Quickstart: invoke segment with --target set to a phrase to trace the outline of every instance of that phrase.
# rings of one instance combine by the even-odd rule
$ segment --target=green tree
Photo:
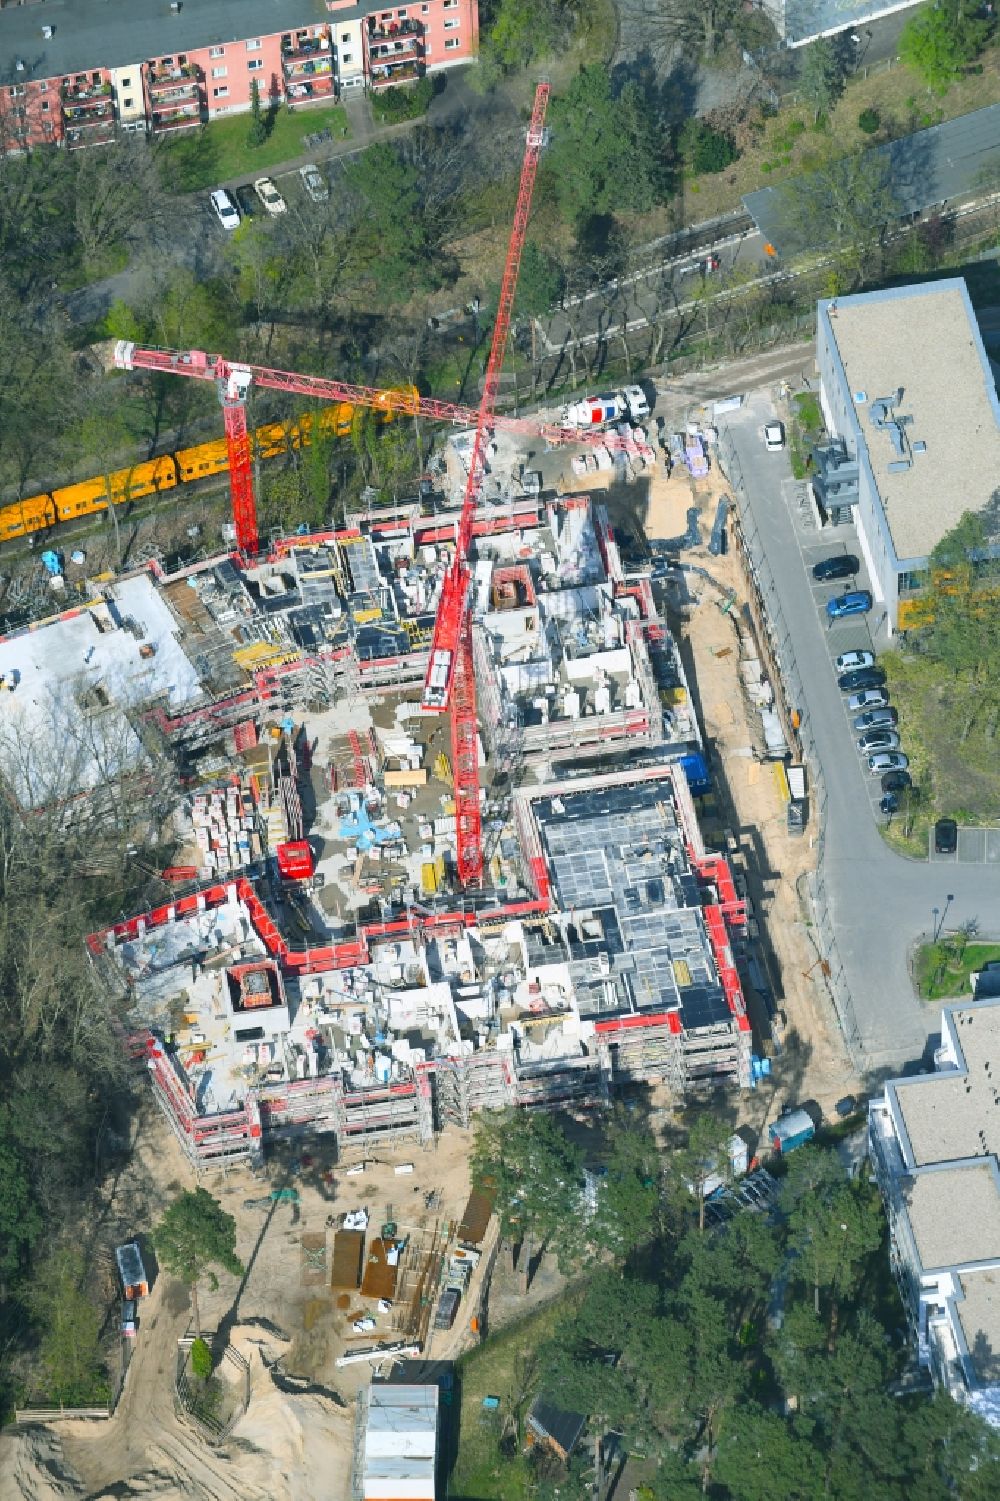
[[[660,135],[645,98],[636,84],[627,82],[616,97],[607,67],[596,64],[582,68],[572,81],[565,94],[554,99],[551,106],[552,143],[543,157],[543,171],[566,218],[574,222],[584,215],[648,211],[663,195],[665,181],[659,151]]]
[[[247,135],[247,146],[252,149],[258,148],[265,143],[268,133],[266,123],[263,116],[258,82],[255,77],[251,82],[251,117]]]
[[[48,1393],[53,1399],[68,1405],[86,1405],[107,1395],[106,1377],[101,1360],[99,1340],[102,1315],[84,1289],[85,1267],[82,1252],[77,1248],[56,1250],[35,1269],[29,1296],[29,1305],[41,1330],[39,1355]]]
[[[782,1185],[781,1205],[788,1217],[790,1250],[799,1257],[798,1265],[804,1277],[813,1288],[815,1313],[820,1314],[820,1292],[825,1289],[831,1300],[829,1335],[830,1348],[835,1344],[840,1300],[853,1292],[867,1258],[881,1245],[883,1223],[880,1204],[865,1185],[847,1180],[836,1152],[813,1147],[791,1158],[788,1173]]]
[[[791,251],[830,247],[838,254],[839,264],[835,270],[840,285],[864,286],[881,269],[887,232],[900,213],[890,182],[887,162],[872,151],[863,151],[839,160],[778,188]]]
[[[800,91],[813,110],[815,122],[830,110],[842,93],[844,85],[844,70],[841,56],[830,38],[820,37],[806,48],[798,81]]]
[[[534,59],[554,50],[558,42],[566,40],[566,32],[573,27],[573,15],[570,7],[555,0],[497,0],[496,5],[484,5],[482,16],[483,52],[489,73],[504,74],[524,68]]]
[[[935,0],[908,21],[899,38],[899,56],[920,75],[931,91],[942,95],[984,49],[994,24],[991,19],[983,17],[980,8],[965,0]]]
[[[368,148],[344,173],[345,187],[357,205],[352,228],[350,252],[354,268],[387,299],[403,301],[417,289],[430,289],[440,284],[440,274],[420,192],[418,172],[391,144],[378,143]]]
[[[204,1188],[182,1193],[164,1214],[153,1233],[153,1240],[158,1255],[165,1269],[188,1286],[191,1296],[196,1336],[200,1339],[202,1335],[198,1297],[198,1282],[207,1275],[212,1290],[218,1287],[218,1280],[212,1268],[219,1266],[235,1277],[242,1274],[243,1266],[235,1252],[236,1222]]]
[[[776,1496],[788,1501],[811,1501],[823,1493],[822,1476],[823,1467],[819,1454],[794,1434],[783,1419],[752,1402],[745,1402],[734,1408],[728,1413],[717,1447],[712,1467],[712,1480],[724,1486],[731,1501],[772,1501]]]
[[[556,259],[532,241],[528,241],[525,246],[521,261],[517,285],[515,309],[520,316],[539,317],[549,312],[560,302],[565,290],[565,273]]]
[[[608,1135],[608,1147],[603,1173],[596,1181],[594,1209],[586,1228],[587,1238],[601,1254],[623,1261],[652,1239],[657,1225],[660,1201],[659,1188],[660,1167],[658,1145],[651,1132],[635,1128],[628,1120],[619,1117],[612,1122]]]
[[[9,1276],[20,1269],[24,1258],[38,1240],[43,1228],[43,1218],[37,1201],[34,1180],[31,1168],[17,1142],[8,1136],[9,1107],[0,1107],[0,1180],[3,1186],[0,1196],[0,1302],[3,1297],[3,1289]]]
[[[716,1175],[727,1179],[731,1172],[728,1143],[732,1133],[731,1127],[719,1116],[707,1111],[697,1115],[689,1131],[686,1144],[672,1154],[668,1167],[668,1178],[680,1203],[685,1206],[693,1202],[697,1204],[698,1229],[704,1231],[706,1186]]]
[[[706,121],[693,117],[685,121],[678,134],[678,149],[682,158],[694,173],[712,174],[723,171],[737,159],[739,153],[730,135],[726,132],[715,128]]]
[[[1000,710],[1000,620],[990,593],[1000,579],[1000,565],[989,556],[990,533],[983,516],[967,512],[957,526],[938,544],[931,556],[930,579],[927,595],[929,622],[920,632],[922,649],[948,673],[962,693],[966,717],[960,733],[964,739],[978,720],[992,721]]]
[[[476,1120],[471,1172],[476,1183],[491,1185],[495,1193],[496,1209],[503,1234],[514,1239],[526,1235],[551,1244],[562,1257],[570,1255],[581,1243],[578,1228],[582,1203],[583,1167],[581,1150],[569,1141],[551,1116],[511,1110],[481,1115]]]

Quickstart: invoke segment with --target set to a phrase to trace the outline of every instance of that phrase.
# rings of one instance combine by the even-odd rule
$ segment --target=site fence
[[[813,918],[811,934],[817,953],[817,961],[853,1066],[860,1071],[864,1066],[864,1046],[850,988],[837,941],[828,888],[823,867],[828,800],[823,770],[791,636],[750,501],[740,461],[728,430],[720,430],[718,457],[734,495],[742,545],[740,551],[748,588],[755,596],[766,628],[771,659],[781,681],[773,686],[786,705],[795,704],[795,732],[803,759],[808,763],[810,775],[810,805],[816,829],[817,866],[808,884],[809,904]]]
[[[190,1350],[195,1341],[194,1336],[185,1336],[178,1340],[175,1382],[175,1410],[180,1418],[192,1422],[208,1442],[217,1445],[225,1440],[249,1406],[251,1380],[249,1364],[239,1352],[227,1346],[213,1376],[207,1385],[190,1374]],[[219,1397],[217,1404],[207,1400],[213,1382],[217,1383],[215,1390]]]

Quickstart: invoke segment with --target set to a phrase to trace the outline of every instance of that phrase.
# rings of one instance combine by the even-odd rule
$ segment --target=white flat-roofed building
[[[820,447],[812,487],[829,522],[855,520],[878,614],[891,630],[897,628],[899,597],[924,585],[932,551],[968,512],[981,513],[992,503],[1000,485],[1000,405],[993,376],[964,280],[957,278],[821,301],[818,306],[817,349],[823,416],[833,441]]]
[[[883,1096],[869,1107],[869,1131],[872,1159],[886,1206],[890,1232],[890,1256],[922,1363],[956,1400],[964,1402],[995,1426],[1000,1426],[1000,1103],[1000,998],[945,1007],[934,1073],[889,1081]]]
[[[434,1501],[436,1490],[438,1415],[438,1389],[435,1385],[375,1384],[360,1395],[365,1411],[363,1467],[361,1494],[365,1501]]]

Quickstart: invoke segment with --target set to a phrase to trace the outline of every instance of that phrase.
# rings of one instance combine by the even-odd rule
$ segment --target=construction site
[[[140,831],[146,849],[162,850],[157,903],[89,935],[89,960],[121,1016],[130,1057],[158,1106],[148,1148],[134,1162],[157,1186],[202,1178],[237,1221],[244,1280],[203,1294],[205,1324],[232,1329],[258,1419],[251,1495],[293,1495],[320,1393],[327,1464],[343,1478],[337,1495],[434,1495],[444,1384],[369,1385],[405,1360],[449,1362],[482,1335],[496,1281],[515,1313],[529,1290],[529,1264],[505,1266],[490,1192],[470,1182],[471,1131],[478,1114],[509,1108],[561,1112],[584,1130],[618,1101],[674,1111],[722,1091],[757,1106],[783,1035],[750,891],[761,889],[749,844],[727,827],[719,763],[700,720],[708,687],[709,740],[744,755],[738,700],[756,658],[731,656],[733,589],[711,614],[709,658],[695,661],[678,629],[698,601],[689,593],[669,623],[654,561],[622,561],[606,490],[666,495],[656,535],[668,536],[710,468],[712,433],[655,434],[641,388],[578,402],[554,418],[497,416],[495,406],[548,91],[539,86],[480,410],[232,363],[215,356],[118,346],[119,369],[212,381],[220,394],[229,456],[235,548],[172,574],[159,564],[89,580],[78,604],[0,640],[0,777],[20,807],[80,820],[107,816],[109,785],[168,788],[168,811]],[[455,430],[435,444],[415,498],[355,513],[347,524],[260,543],[245,408],[253,384],[446,420]],[[162,1377],[147,1348],[188,1328],[154,1284],[122,1401],[117,1450],[65,1430],[66,1452],[87,1495],[144,1470],[147,1450],[133,1447],[127,1415]],[[184,1444],[192,1495],[232,1493]],[[307,1400],[285,1386],[281,1415],[271,1375],[284,1357],[313,1387]],[[329,1409],[328,1394],[359,1400],[357,1424]],[[280,1451],[284,1489],[269,1489],[268,1455]],[[164,1430],[182,1429],[162,1402]],[[539,1298],[561,1290],[540,1276]]]

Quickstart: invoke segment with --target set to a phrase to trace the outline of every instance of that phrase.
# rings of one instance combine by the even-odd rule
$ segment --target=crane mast
[[[543,82],[538,85],[527,135],[515,213],[506,258],[454,554],[444,579],[436,618],[422,700],[425,711],[444,712],[451,706],[451,739],[456,818],[457,877],[463,888],[482,884],[483,851],[478,760],[478,735],[473,657],[469,554],[475,514],[485,472],[486,450],[512,318],[515,293],[536,175],[545,138],[544,123],[551,86]]]
[[[495,416],[495,406],[508,339],[533,190],[545,137],[544,123],[551,87],[544,81],[536,89],[481,401],[477,410],[418,396],[409,391],[388,391],[251,365],[198,351],[181,352],[140,347],[130,341],[119,341],[114,352],[116,367],[174,374],[216,383],[223,409],[237,545],[244,554],[254,557],[260,550],[246,414],[247,398],[252,385],[392,412],[414,413],[465,424],[475,421],[475,434],[453,557],[442,584],[422,702],[425,712],[451,712],[451,739],[456,811],[458,880],[463,887],[482,884],[483,859],[469,561],[475,513],[483,482],[490,429],[498,426],[538,436],[550,442],[602,443],[611,448],[632,448],[630,441],[532,420]]]

